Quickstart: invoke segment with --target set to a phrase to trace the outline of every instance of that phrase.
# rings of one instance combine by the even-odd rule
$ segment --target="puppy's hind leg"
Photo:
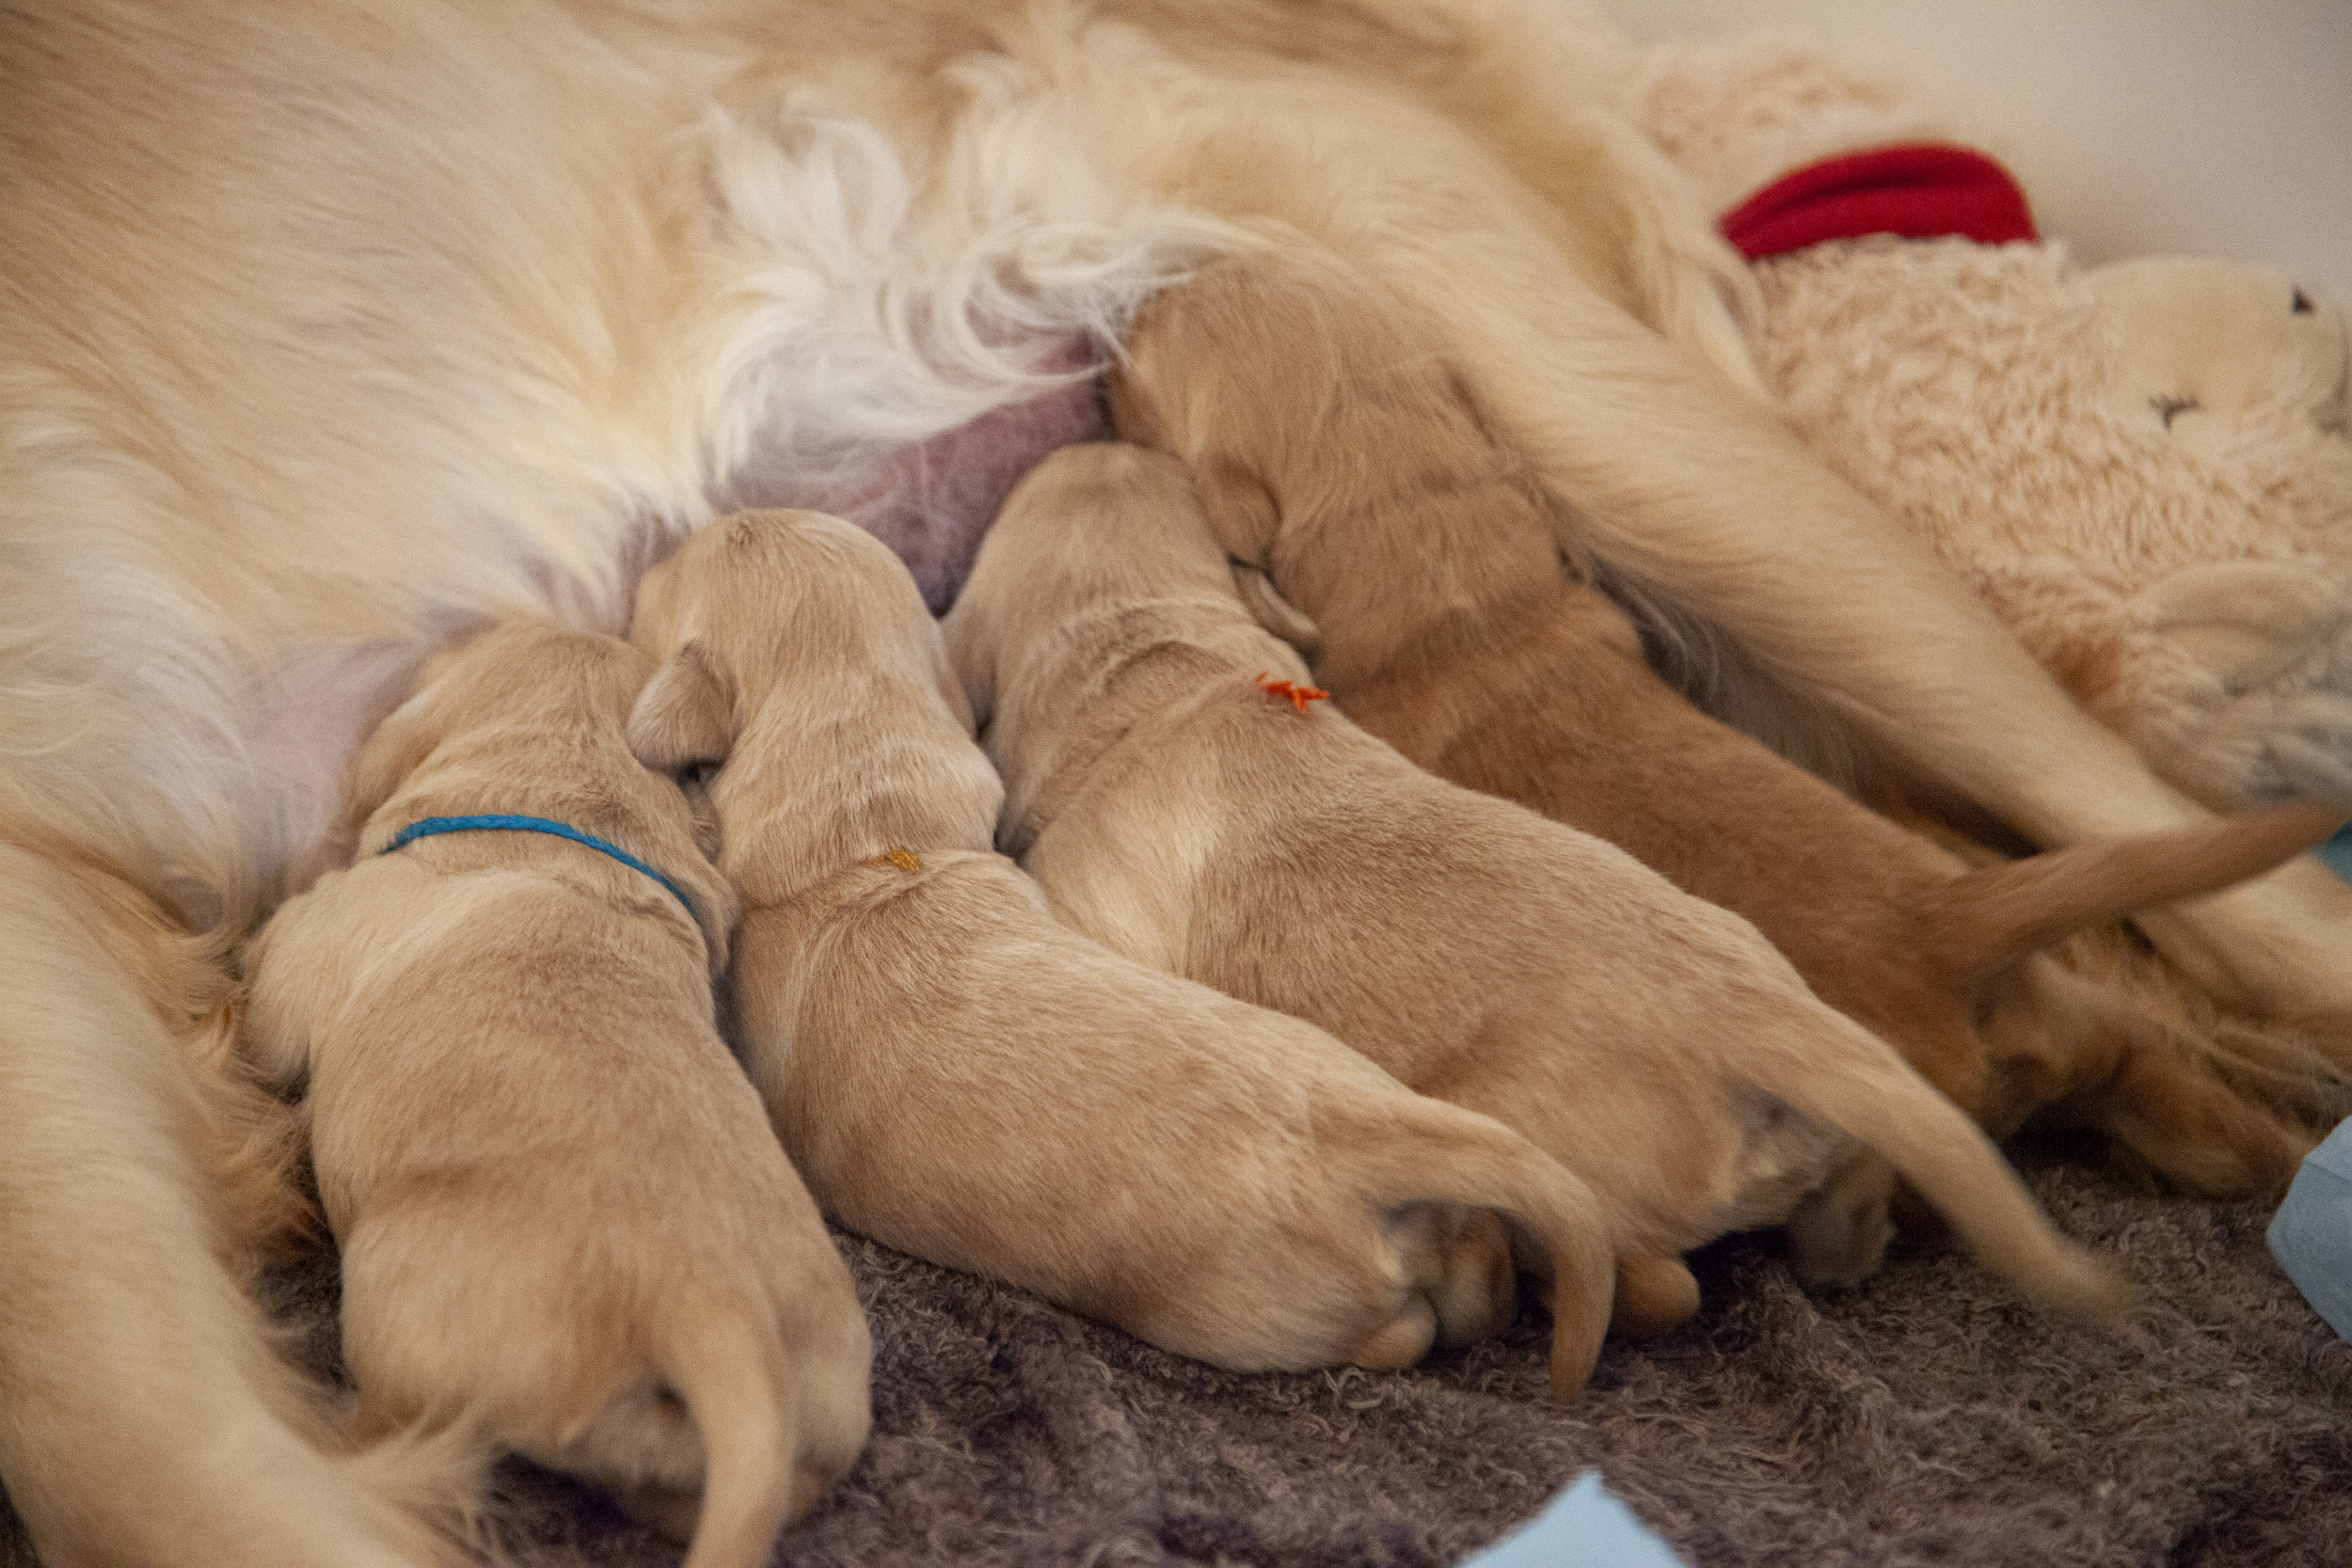
[[[1958,1230],[1974,1253],[2038,1307],[2098,1320],[2118,1321],[2130,1309],[2130,1288],[2110,1264],[2060,1235],[1982,1131],[1878,1037],[1806,994],[1772,998],[1756,994],[1740,1022],[1742,1076],[1801,1114],[1875,1149]]]
[[[1438,1342],[1459,1346],[1499,1332],[1512,1322],[1517,1307],[1517,1275],[1507,1229],[1500,1216],[1489,1211],[1470,1211],[1463,1216],[1460,1229],[1447,1242],[1442,1256],[1440,1279],[1429,1297],[1437,1315]]]
[[[754,1331],[743,1314],[694,1312],[688,1326],[664,1336],[672,1341],[664,1355],[703,1438],[705,1460],[701,1506],[685,1568],[755,1568],[768,1560],[784,1520],[796,1510],[796,1454],[787,1396],[769,1337]]]
[[[1446,1204],[1415,1204],[1386,1225],[1386,1240],[1415,1292],[1394,1319],[1351,1347],[1345,1358],[1354,1364],[1383,1370],[1417,1363],[1433,1343],[1460,1346],[1495,1334],[1510,1323],[1517,1307],[1517,1275],[1508,1228],[1495,1212]]]
[[[1853,1286],[1878,1270],[1894,1232],[1891,1211],[1897,1181],[1894,1166],[1881,1156],[1864,1149],[1841,1166],[1820,1189],[1807,1196],[1791,1214],[1786,1227],[1791,1268],[1800,1282],[1810,1290]]]
[[[1615,1297],[1609,1326],[1611,1333],[1637,1338],[1663,1333],[1695,1314],[1701,1297],[1695,1278],[1678,1258],[1651,1255],[1623,1255],[1616,1262]]]
[[[2129,1150],[2169,1181],[2201,1197],[2231,1198],[2282,1194],[2313,1140],[2237,1094],[2190,1055],[2187,1044],[2123,997],[2049,964],[2029,971],[2036,1003],[2023,1021],[1996,1012],[1987,1028],[1996,1081],[2011,1079],[2039,1068],[2051,1082],[2050,1104],[2035,1113],[2036,1120],[2091,1128]]]
[[[92,927],[103,916],[71,878],[40,857],[0,843],[0,1101],[9,1120],[0,1146],[0,1254],[8,1263],[0,1301],[0,1472],[45,1564],[115,1568],[219,1568],[260,1562],[328,1568],[391,1568],[457,1560],[453,1545],[408,1513],[400,1496],[432,1479],[391,1453],[342,1464],[320,1451],[310,1390],[271,1353],[262,1318],[220,1259],[221,1211],[213,1195],[199,1107],[175,1044]]]
[[[869,1420],[862,1374],[852,1398],[846,1388],[824,1386],[827,1371],[812,1364],[791,1367],[777,1338],[773,1307],[723,1291],[687,1289],[664,1303],[664,1322],[655,1330],[655,1359],[668,1384],[657,1402],[682,1407],[694,1430],[685,1433],[672,1413],[637,1433],[612,1433],[642,1473],[649,1444],[666,1447],[654,1483],[623,1490],[632,1506],[674,1535],[691,1535],[683,1568],[756,1568],[769,1561],[781,1526],[804,1513],[840,1478],[862,1447]],[[681,1471],[698,1473],[698,1489],[678,1485]],[[615,1415],[643,1419],[644,1401]],[[619,1465],[593,1463],[588,1467],[609,1475]]]
[[[1343,1358],[1351,1364],[1377,1370],[1396,1370],[1418,1363],[1436,1340],[1438,1323],[1436,1310],[1426,1296],[1413,1295],[1394,1318],[1348,1347]]]
[[[1599,1200],[1581,1179],[1501,1122],[1449,1102],[1415,1097],[1405,1105],[1389,1108],[1353,1131],[1353,1176],[1364,1196],[1382,1210],[1437,1202],[1498,1212],[1511,1228],[1515,1253],[1552,1278],[1554,1322],[1550,1378],[1552,1396],[1565,1402],[1581,1391],[1597,1358],[1614,1298],[1613,1253]],[[1382,1329],[1401,1345],[1422,1320],[1410,1313]],[[1438,1311],[1422,1297],[1428,1330],[1415,1354],[1425,1351],[1438,1327]]]

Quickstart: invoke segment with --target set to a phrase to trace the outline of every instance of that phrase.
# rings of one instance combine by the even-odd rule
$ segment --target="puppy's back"
[[[362,759],[388,797],[368,826],[377,840],[408,818],[517,808],[516,821],[580,819],[654,858],[638,866],[555,834],[497,827],[437,835],[360,862],[284,908],[256,948],[254,1019],[284,1062],[307,1062],[320,1188],[342,1247],[344,1341],[368,1418],[380,1425],[462,1418],[536,1459],[624,1486],[707,1500],[715,1533],[696,1562],[753,1561],[787,1510],[805,1507],[863,1445],[868,1344],[846,1270],[715,1026],[709,965],[734,904],[694,847],[691,813],[677,787],[637,768],[620,733],[644,660],[624,645],[593,639],[636,674],[577,665],[571,635],[517,628],[444,661]],[[755,1453],[778,1456],[783,1468],[761,1474]]]

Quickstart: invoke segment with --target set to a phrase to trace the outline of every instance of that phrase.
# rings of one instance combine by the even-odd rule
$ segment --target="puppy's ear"
[[[377,727],[359,751],[352,766],[346,800],[347,821],[355,828],[364,824],[425,760],[447,731],[430,685],[394,709]]]
[[[1277,592],[1269,577],[1262,568],[1238,560],[1232,566],[1235,586],[1244,604],[1261,627],[1292,646],[1303,657],[1311,659],[1320,647],[1320,632],[1315,623],[1295,608]]]
[[[355,829],[364,824],[425,760],[451,730],[453,696],[448,684],[452,670],[483,634],[468,636],[434,651],[418,665],[408,684],[409,696],[379,722],[355,757],[348,778],[346,798],[347,822]]]
[[[1261,477],[1234,460],[1214,456],[1194,466],[1195,481],[1200,501],[1226,552],[1238,561],[1262,564],[1270,560],[1281,528],[1281,513],[1275,494]]]
[[[635,592],[628,640],[657,659],[675,638],[680,614],[682,562],[675,553],[649,569],[639,580]]]
[[[735,696],[731,682],[719,672],[705,644],[695,639],[683,643],[672,659],[656,673],[638,696],[627,725],[630,748],[642,765],[660,772],[673,774],[693,764],[723,762],[736,736]]]
[[[975,731],[986,728],[993,706],[994,651],[992,640],[985,639],[986,622],[968,593],[938,622],[951,678],[959,683],[968,705],[968,715]]]

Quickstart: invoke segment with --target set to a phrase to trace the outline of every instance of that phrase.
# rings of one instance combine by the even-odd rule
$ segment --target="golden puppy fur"
[[[806,1510],[864,1446],[870,1342],[846,1268],[713,1022],[712,979],[723,967],[736,900],[697,849],[689,802],[629,755],[623,726],[651,663],[615,640],[522,623],[491,633],[436,663],[422,689],[377,730],[356,767],[361,859],[283,906],[251,947],[247,1044],[266,1071],[289,1085],[305,1080],[319,1191],[342,1252],[342,1340],[367,1426],[456,1422],[546,1464],[595,1476],[682,1523],[700,1515],[689,1565],[763,1564],[783,1520]],[[652,878],[588,847],[530,831],[451,832],[379,853],[409,823],[473,813],[541,815],[628,849],[681,886],[693,912]]]
[[[1132,446],[1067,448],[1032,471],[1005,507],[945,628],[1009,792],[1003,837],[1066,919],[1120,952],[1323,1025],[1413,1086],[1515,1125],[1591,1183],[1643,1297],[1628,1322],[1677,1315],[1696,1302],[1675,1256],[1724,1231],[1781,1220],[1863,1141],[1882,1151],[2021,1290],[2038,1302],[2106,1312],[2120,1305],[2119,1287],[2104,1268],[2057,1236],[1984,1136],[1874,1037],[1813,998],[1787,963],[1741,919],[1680,893],[1613,847],[1427,775],[1327,706],[1268,693],[1253,677],[1306,678],[1296,654],[1253,623],[1181,464]]]
[[[1353,720],[1453,783],[1507,798],[1621,846],[1681,888],[1753,920],[1822,999],[1869,1027],[1997,1137],[2043,1108],[2104,1129],[2193,1190],[2230,1196],[2282,1189],[2309,1143],[2235,1097],[2120,995],[2074,979],[2031,950],[2078,926],[2244,879],[2326,837],[2343,812],[2308,804],[2163,837],[2066,850],[1979,873],[1689,705],[1650,672],[1632,624],[1603,595],[1568,578],[1527,469],[1482,417],[1438,341],[1339,260],[1293,250],[1214,263],[1146,308],[1111,382],[1121,434],[1177,454],[1198,474],[1202,504],[1229,554],[1255,567],[1248,587],[1268,626],[1304,644],[1315,677]]]
[[[970,712],[913,580],[885,546],[836,517],[787,512],[747,514],[710,528],[644,579],[635,637],[667,660],[639,700],[629,729],[640,757],[663,768],[724,759],[707,784],[723,834],[721,866],[744,895],[732,979],[741,1049],[786,1144],[829,1213],[902,1250],[1025,1286],[1170,1349],[1234,1369],[1409,1365],[1440,1331],[1456,1339],[1489,1331],[1508,1310],[1513,1278],[1499,1230],[1461,1210],[1501,1210],[1557,1282],[1552,1387],[1570,1398],[1588,1376],[1612,1304],[1611,1256],[1591,1193],[1559,1164],[1493,1120],[1414,1094],[1321,1031],[1119,958],[1055,922],[1035,884],[991,847],[1003,788],[971,735]]]
[[[1923,549],[1823,469],[1756,401],[1731,308],[1749,285],[1680,175],[1607,106],[1624,50],[1550,0],[725,0],[302,5],[284,0],[55,0],[0,20],[0,1094],[13,1117],[0,1176],[0,1479],[52,1564],[345,1564],[414,1560],[393,1478],[326,1460],[237,1278],[214,1087],[153,998],[205,992],[223,955],[279,900],[348,855],[338,810],[349,758],[432,648],[517,612],[616,629],[649,551],[739,503],[746,474],[839,478],[1033,391],[1156,289],[1210,255],[1315,233],[1433,322],[1543,486],[1565,545],[1762,671],[1804,730],[1832,714],[1921,773],[2048,843],[2176,827],[2197,815],[2063,696]],[[2274,1011],[2352,1011],[2352,895],[2307,863],[2146,924],[2213,986]],[[107,877],[160,921],[117,924]]]

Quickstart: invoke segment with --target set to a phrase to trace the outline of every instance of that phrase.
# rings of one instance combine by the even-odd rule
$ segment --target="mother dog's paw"
[[[2141,592],[2131,603],[2137,627],[2187,656],[2229,691],[2244,691],[2286,675],[2333,645],[2348,620],[2345,586],[2337,574],[2316,562],[2247,560],[2209,563],[2176,572]]]

